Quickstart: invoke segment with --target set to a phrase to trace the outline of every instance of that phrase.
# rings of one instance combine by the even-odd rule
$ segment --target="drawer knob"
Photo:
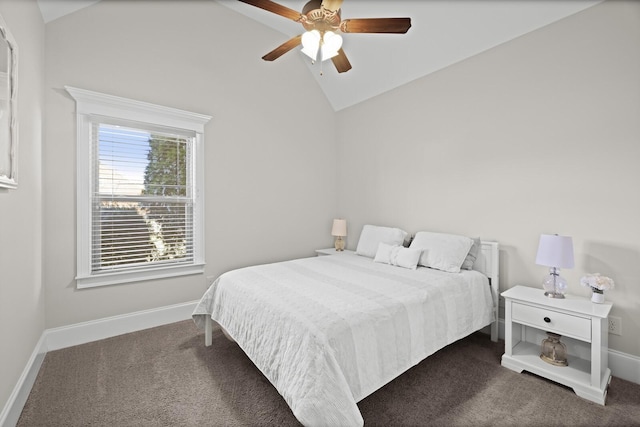
[[[552,320],[548,317],[544,317],[544,319],[543,319],[546,323],[550,323],[551,321]]]

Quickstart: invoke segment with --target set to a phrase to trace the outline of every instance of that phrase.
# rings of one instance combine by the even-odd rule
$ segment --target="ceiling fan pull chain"
[[[323,45],[324,45],[325,32],[323,31],[322,30],[319,46],[319,50],[323,56],[321,57],[320,64],[320,76],[323,76],[323,67],[322,65],[324,61]]]

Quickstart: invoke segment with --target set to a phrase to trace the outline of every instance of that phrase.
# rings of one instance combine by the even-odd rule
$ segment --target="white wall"
[[[288,54],[272,64],[260,60],[263,54],[283,41],[282,35],[211,1],[153,2],[126,2],[107,0],[46,24],[46,145],[44,149],[44,205],[46,213],[43,272],[46,291],[46,324],[48,328],[199,299],[206,289],[205,277],[246,265],[313,255],[313,249],[331,245],[330,227],[336,208],[335,115],[299,55]],[[206,173],[206,275],[80,290],[75,289],[75,103],[63,90],[66,85],[154,103],[214,116],[205,129]]]
[[[18,169],[18,190],[0,189],[0,343],[0,412],[4,406],[29,359],[44,328],[44,301],[41,277],[42,241],[41,167],[44,66],[44,24],[35,1],[14,0],[0,2],[0,13],[16,41],[18,48],[18,118],[19,122]]]
[[[350,222],[349,247],[355,248],[361,227],[366,223],[400,226],[410,232],[429,230],[465,234],[501,242],[501,286],[503,290],[518,284],[538,286],[547,269],[534,263],[540,233],[556,233],[573,236],[576,261],[575,269],[562,271],[570,283],[568,292],[588,296],[589,291],[578,284],[585,273],[599,272],[614,278],[617,287],[605,296],[615,304],[611,314],[623,319],[623,337],[610,335],[610,347],[640,357],[640,191],[640,16],[640,2],[608,1],[424,78],[338,113],[339,181],[339,210]]]

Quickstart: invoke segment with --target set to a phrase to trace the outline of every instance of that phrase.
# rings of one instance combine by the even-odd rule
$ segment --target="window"
[[[79,89],[67,87],[67,91],[75,98],[77,114],[77,236],[77,287],[82,288],[204,272],[203,175],[203,127],[210,117],[202,115]]]

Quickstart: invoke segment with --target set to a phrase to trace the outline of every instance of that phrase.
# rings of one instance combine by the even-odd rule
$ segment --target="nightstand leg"
[[[505,305],[505,317],[507,320],[505,323],[505,352],[508,356],[512,356],[513,344],[513,324],[511,320],[511,309],[512,311],[511,301],[507,301]]]
[[[606,388],[610,379],[603,376],[608,371],[608,330],[607,326],[608,320],[599,318],[592,318],[592,335],[591,358],[591,385],[601,389]]]

